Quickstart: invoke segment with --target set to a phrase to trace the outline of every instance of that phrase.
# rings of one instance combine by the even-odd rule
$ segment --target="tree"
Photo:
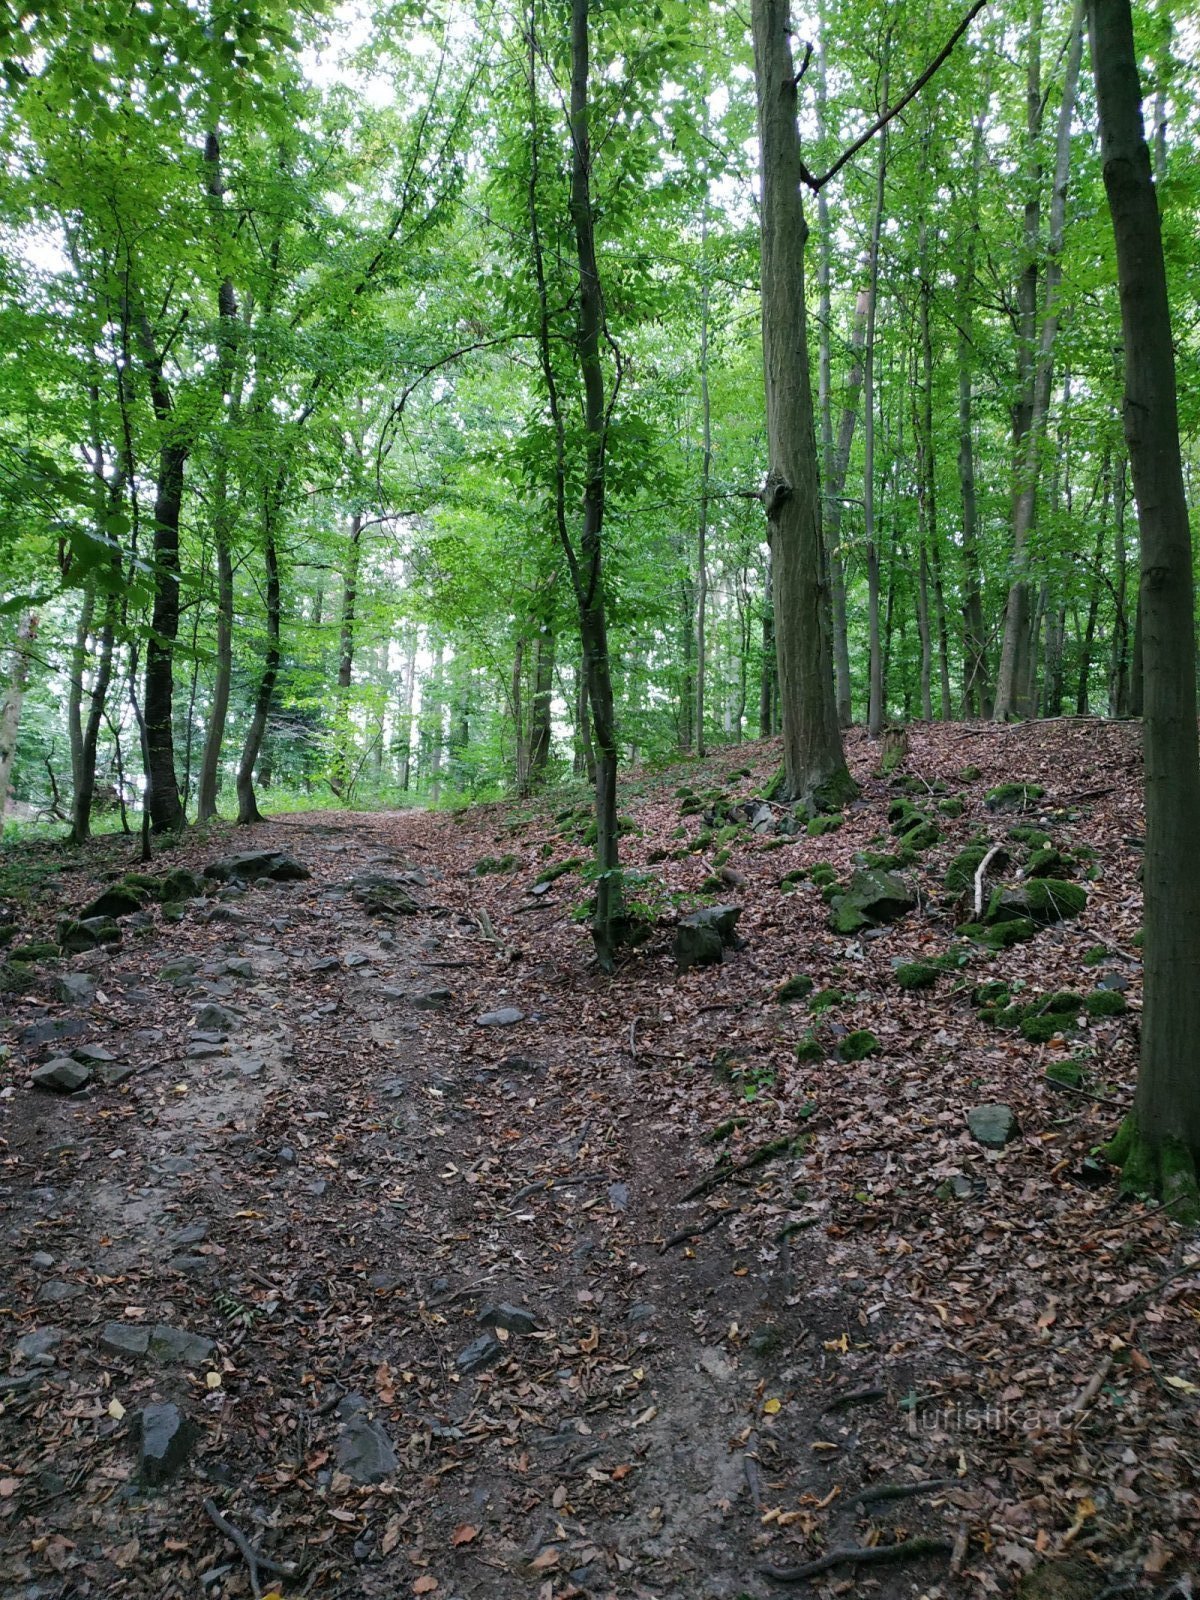
[[[1179,1213],[1200,1214],[1200,983],[1200,879],[1191,856],[1200,827],[1200,746],[1197,718],[1193,553],[1180,447],[1174,348],[1159,208],[1144,127],[1130,0],[1088,0],[1088,24],[1098,103],[1104,178],[1115,240],[1125,362],[1125,426],[1140,528],[1144,695],[1143,727],[1146,827],[1144,875],[1145,981],[1140,1070],[1134,1107],[1110,1151],[1131,1187],[1159,1192]]]

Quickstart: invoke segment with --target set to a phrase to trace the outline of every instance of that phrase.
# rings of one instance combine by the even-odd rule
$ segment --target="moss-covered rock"
[[[1039,848],[1049,847],[1051,842],[1044,826],[1023,824],[1019,824],[1010,827],[1007,831],[1007,836],[1015,842],[1024,844]]]
[[[809,1062],[821,1060],[824,1056],[824,1050],[810,1029],[801,1039],[796,1042],[795,1049],[795,1059],[799,1062]]]
[[[47,941],[36,941],[21,945],[15,946],[8,951],[9,962],[31,964],[56,958],[62,953],[59,944]]]
[[[1009,1003],[1010,993],[1008,984],[1001,980],[988,980],[974,988],[971,1001],[977,1006],[997,1007]]]
[[[1072,1088],[1081,1088],[1085,1078],[1084,1069],[1079,1062],[1071,1060],[1052,1061],[1046,1068],[1044,1075],[1049,1081],[1065,1085]]]
[[[127,883],[117,883],[105,890],[78,913],[80,922],[95,918],[114,919],[132,915],[143,909],[149,896],[144,891]]]
[[[1026,873],[1028,877],[1041,877],[1046,878],[1058,876],[1067,863],[1061,853],[1051,846],[1033,850],[1026,865]]]
[[[880,1044],[876,1036],[869,1030],[855,1030],[844,1037],[840,1042],[837,1053],[841,1060],[847,1062],[860,1061],[879,1052]]]
[[[1024,811],[1045,794],[1044,787],[1035,783],[1017,783],[1011,782],[999,785],[988,791],[985,797],[985,804],[988,809],[995,811]]]
[[[976,782],[981,776],[981,769],[976,765],[971,765],[965,766],[957,775],[960,782]]]
[[[956,932],[961,936],[996,949],[1003,949],[1036,936],[1039,927],[1030,918],[1020,917],[1010,921],[989,926],[977,923],[968,923],[957,926]]]
[[[474,875],[479,876],[504,873],[512,871],[517,864],[517,857],[510,853],[500,857],[484,856],[477,861],[473,869]]]
[[[807,823],[806,831],[809,836],[818,837],[838,830],[843,826],[844,818],[839,812],[813,816]]]
[[[829,862],[815,862],[809,869],[809,875],[813,883],[821,887],[837,883],[838,879],[836,871]]]
[[[1096,1019],[1123,1015],[1127,1012],[1128,1006],[1124,995],[1118,991],[1107,989],[1097,989],[1086,996],[1083,1003],[1088,1016]]]
[[[535,885],[552,884],[560,878],[578,870],[584,863],[582,857],[572,856],[559,863],[544,869],[539,873],[535,881]],[[659,859],[666,855],[664,851],[659,855]]]
[[[915,854],[911,849],[903,848],[898,851],[890,852],[864,851],[855,856],[855,860],[867,868],[888,871],[900,870],[911,866],[915,858]]]
[[[895,969],[894,975],[897,983],[901,989],[912,991],[932,987],[937,981],[941,969],[930,961],[916,961],[902,964]]]
[[[812,1012],[819,1014],[843,1004],[846,996],[839,989],[831,987],[817,992],[810,997],[809,1008]]]
[[[965,892],[973,887],[975,876],[989,848],[986,843],[978,843],[967,846],[951,860],[943,880],[946,889],[955,892]],[[1004,870],[1002,864],[998,870]]]
[[[830,926],[839,933],[851,934],[867,926],[883,925],[904,916],[916,903],[915,896],[905,881],[895,873],[870,870],[855,873],[845,891],[834,896],[831,902]]]
[[[950,818],[957,818],[962,816],[965,810],[965,803],[960,797],[947,797],[938,800],[937,809],[941,814]]]
[[[779,887],[783,893],[793,893],[797,886],[808,878],[807,869],[800,868],[789,872],[780,879]]]
[[[1070,1025],[1070,1019],[1060,1014],[1034,1013],[1023,1016],[1020,1023],[1020,1031],[1023,1037],[1032,1042],[1045,1043],[1064,1032]]]
[[[813,992],[814,981],[808,974],[795,974],[786,979],[776,990],[775,999],[779,1004],[789,1004],[806,998]]]
[[[1041,878],[1027,880],[1019,885],[1000,885],[994,891],[984,919],[990,925],[1026,920],[1045,925],[1079,915],[1087,905],[1087,892],[1080,884],[1060,879]]]

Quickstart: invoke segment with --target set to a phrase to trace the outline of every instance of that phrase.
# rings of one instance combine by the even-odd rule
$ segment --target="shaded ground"
[[[896,797],[865,741],[851,751],[865,797],[837,833],[785,843],[742,827],[725,864],[745,946],[722,965],[675,974],[668,927],[605,980],[572,913],[585,891],[574,871],[530,895],[544,868],[589,852],[566,801],[451,815],[320,816],[255,829],[251,843],[290,850],[314,876],[196,905],[173,927],[151,916],[112,950],[43,965],[29,994],[3,997],[12,1056],[3,1067],[0,1316],[0,1596],[244,1596],[251,1571],[205,1510],[205,1500],[291,1577],[260,1573],[261,1591],[324,1596],[753,1598],[785,1591],[759,1568],[809,1562],[828,1550],[923,1536],[947,1542],[939,1555],[818,1575],[823,1591],[938,1596],[998,1593],[1052,1562],[1067,1595],[1095,1596],[1122,1579],[1149,1594],[1186,1575],[1199,1536],[1200,1254],[1163,1211],[1126,1203],[1084,1160],[1120,1120],[1136,1060],[1139,772],[1131,729],[1064,721],[1025,728],[915,730],[906,770],[944,835],[911,871],[920,909],[879,933],[834,935],[816,885],[780,890],[783,875],[822,860],[846,877]],[[1061,849],[1094,848],[1086,914],[999,954],[951,943],[963,911],[940,888],[947,861],[979,830],[1000,841],[1017,818],[984,810],[987,788],[1014,779],[1047,787],[1034,812]],[[671,919],[719,867],[676,785],[752,799],[774,767],[775,747],[753,746],[627,786],[629,864],[663,852],[641,892]],[[1020,996],[1093,988],[1098,970],[1121,977],[1132,1011],[1034,1041],[981,1021],[970,991],[999,976]],[[163,1490],[139,1487],[135,1421],[150,1402],[173,1402],[196,1428],[184,1466]],[[69,1098],[30,1089],[31,1066],[86,1041],[104,1045],[133,1075]],[[19,908],[23,938],[45,936],[92,884],[64,869]],[[355,875],[410,873],[415,914],[379,916],[353,890]],[[992,1100],[1013,1108],[1023,1136],[998,1153],[970,1138],[964,1112]],[[894,963],[962,948],[965,965],[917,993],[897,987]],[[793,973],[844,995],[828,1012],[774,999]],[[481,1352],[477,1373],[459,1361],[501,1305],[530,1314]],[[162,1326],[211,1339],[202,1346],[142,1354],[137,1331]],[[247,835],[189,839],[169,861],[200,866]],[[77,1007],[52,999],[55,977],[90,970],[99,991]],[[842,1062],[848,1032],[875,1033],[880,1053]],[[925,790],[943,780],[966,812],[946,818]],[[97,849],[90,870],[129,865],[119,841]],[[1048,1083],[1047,1064],[1076,1061],[1079,1087]],[[713,1165],[748,1161],[774,1140],[787,1144],[742,1173]],[[194,1019],[212,1002],[234,1014],[198,1031]],[[813,1035],[821,1059],[798,1062],[794,1046]],[[80,1030],[37,1042],[40,1023]],[[509,1007],[520,1021],[480,1023]]]

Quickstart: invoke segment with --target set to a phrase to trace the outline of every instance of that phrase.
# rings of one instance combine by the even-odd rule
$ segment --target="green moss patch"
[[[1127,1012],[1128,1007],[1124,994],[1114,990],[1098,989],[1088,994],[1084,1001],[1084,1008],[1088,1016],[1097,1019],[1122,1015]]]
[[[879,1052],[880,1044],[876,1036],[868,1030],[855,1030],[844,1037],[838,1047],[838,1055],[841,1060],[847,1062],[860,1061]]]
[[[779,1004],[787,1004],[807,998],[812,992],[814,987],[814,980],[806,974],[796,974],[786,979],[776,990],[775,999]]]

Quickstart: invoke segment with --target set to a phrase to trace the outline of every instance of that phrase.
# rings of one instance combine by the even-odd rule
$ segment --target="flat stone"
[[[195,1429],[176,1405],[169,1403],[147,1405],[139,1415],[139,1475],[143,1483],[149,1486],[158,1486],[168,1481],[185,1462],[195,1435]]]
[[[79,1297],[85,1292],[81,1284],[60,1280],[50,1280],[43,1284],[38,1291],[36,1298],[39,1304],[61,1304]]]
[[[315,974],[320,974],[338,970],[341,966],[340,957],[333,955],[320,958],[309,963],[308,970]]]
[[[150,1331],[148,1327],[124,1324],[117,1322],[108,1322],[100,1334],[99,1343],[101,1348],[110,1353],[123,1356],[144,1356],[149,1349]]]
[[[614,1210],[624,1211],[628,1205],[629,1195],[629,1187],[626,1183],[619,1181],[610,1185],[607,1191],[610,1204]]]
[[[229,976],[243,980],[249,980],[255,976],[252,962],[245,958],[231,958],[225,961],[223,969]]]
[[[40,1089],[61,1093],[73,1093],[85,1087],[92,1077],[91,1069],[86,1065],[65,1056],[55,1058],[33,1070],[32,1079],[34,1086]]]
[[[415,1009],[424,1010],[436,1010],[443,1009],[450,1004],[452,997],[451,991],[444,987],[437,987],[411,996],[411,1004]]]
[[[62,974],[55,979],[54,992],[56,999],[62,1003],[70,1005],[91,1003],[95,996],[97,988],[96,980],[86,973],[78,972]]]
[[[114,1063],[118,1059],[113,1053],[103,1046],[95,1044],[85,1044],[73,1048],[68,1052],[73,1059],[86,1064],[109,1063]]]
[[[1114,970],[1100,972],[1097,979],[1096,987],[1101,990],[1122,993],[1127,991],[1130,986],[1128,978],[1123,974]]]
[[[105,1087],[115,1087],[134,1075],[135,1069],[129,1064],[112,1061],[97,1063],[93,1070],[93,1074],[96,1082]]]
[[[538,1322],[528,1310],[504,1302],[485,1307],[477,1315],[476,1321],[485,1326],[502,1329],[510,1333],[525,1335],[535,1333],[538,1328]]]
[[[1019,1123],[1013,1111],[1007,1105],[992,1103],[973,1108],[967,1115],[968,1129],[979,1144],[991,1149],[1002,1149],[1020,1135]]]
[[[30,1258],[30,1264],[40,1270],[49,1270],[55,1263],[55,1258],[49,1252],[39,1251],[32,1254]]]
[[[148,1349],[150,1355],[163,1362],[196,1365],[208,1359],[214,1348],[214,1342],[208,1338],[166,1325],[156,1325],[149,1330]]]
[[[518,1008],[509,1006],[500,1008],[480,1015],[476,1020],[479,1026],[510,1026],[519,1023],[525,1019],[525,1013]]]
[[[209,1224],[204,1221],[198,1221],[184,1227],[171,1236],[170,1242],[177,1246],[188,1246],[204,1242],[208,1236]]]
[[[18,1041],[23,1047],[32,1048],[78,1035],[84,1031],[86,1024],[82,1019],[60,1018],[53,1018],[30,1023],[23,1027],[18,1034]]]
[[[213,1059],[226,1055],[226,1049],[224,1045],[216,1043],[197,1042],[188,1046],[186,1052],[186,1059],[199,1060]]]
[[[45,1364],[51,1360],[52,1353],[65,1336],[65,1330],[58,1327],[51,1326],[29,1331],[17,1340],[14,1349],[15,1355],[24,1361],[34,1364]]]
[[[484,1370],[493,1364],[503,1355],[503,1345],[490,1333],[486,1333],[458,1352],[455,1358],[455,1364],[459,1371],[465,1375]]]
[[[337,1465],[355,1482],[361,1484],[373,1484],[381,1482],[397,1470],[399,1462],[391,1442],[381,1423],[371,1419],[358,1410],[346,1417],[339,1432],[337,1443]]]
[[[208,1257],[199,1255],[181,1254],[170,1259],[167,1265],[169,1270],[185,1276],[195,1276],[211,1270],[212,1263]]]
[[[241,881],[249,882],[264,878],[279,882],[304,880],[311,877],[309,870],[285,852],[274,850],[263,850],[236,854],[214,861],[204,868],[204,877],[221,882]]]
[[[208,1002],[200,1007],[194,1019],[195,1028],[202,1031],[228,1032],[238,1027],[241,1021],[240,1016],[230,1008],[215,1002]]]

